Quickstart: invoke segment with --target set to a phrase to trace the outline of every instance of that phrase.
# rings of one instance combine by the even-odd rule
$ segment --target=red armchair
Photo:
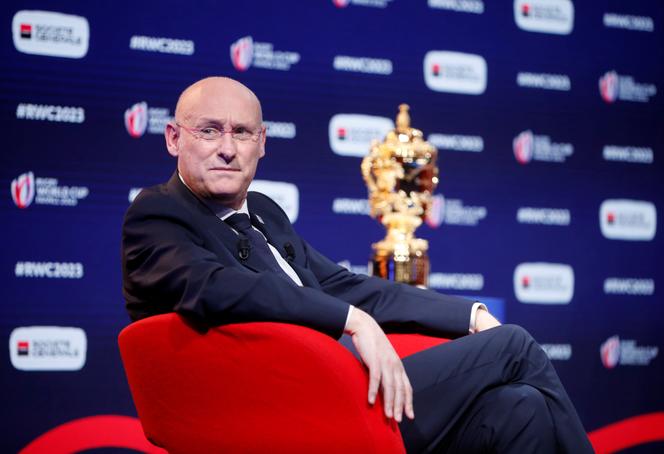
[[[147,439],[173,453],[246,452],[335,453],[342,452],[401,453],[405,451],[397,424],[384,418],[381,399],[373,407],[367,404],[368,376],[366,370],[352,354],[331,338],[308,328],[290,324],[261,322],[226,325],[212,329],[203,335],[191,328],[177,314],[163,314],[133,323],[120,333],[119,342],[122,358],[137,412]],[[445,340],[411,335],[393,335],[389,337],[401,357]]]

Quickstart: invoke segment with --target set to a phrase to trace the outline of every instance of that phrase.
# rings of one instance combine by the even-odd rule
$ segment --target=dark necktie
[[[292,280],[279,265],[275,257],[270,249],[264,236],[252,227],[249,216],[243,213],[236,213],[225,219],[226,222],[243,236],[249,240],[250,248],[250,254],[260,259],[268,270],[272,271],[292,282]]]

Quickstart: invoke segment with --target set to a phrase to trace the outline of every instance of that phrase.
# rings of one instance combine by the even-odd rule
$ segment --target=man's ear
[[[178,142],[180,137],[178,128],[172,122],[168,122],[164,132],[166,144],[167,149],[170,155],[177,157],[179,156],[179,151]]]
[[[266,155],[265,154],[266,134],[266,129],[267,129],[265,125],[263,125],[262,128],[262,133],[260,139],[260,151],[259,158],[261,158]]]

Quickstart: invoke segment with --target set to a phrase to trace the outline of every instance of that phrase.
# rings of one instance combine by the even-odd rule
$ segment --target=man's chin
[[[222,189],[216,188],[211,188],[208,197],[218,203],[237,209],[242,205],[242,203],[246,197],[246,190],[239,189],[237,190],[230,190],[227,188]],[[239,205],[237,208],[235,205]]]

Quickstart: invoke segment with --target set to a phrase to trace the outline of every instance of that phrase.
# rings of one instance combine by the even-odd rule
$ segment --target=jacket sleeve
[[[172,202],[144,191],[129,209],[125,217],[122,240],[123,290],[129,313],[133,320],[160,313],[174,311],[210,325],[249,321],[279,321],[305,325],[335,337],[342,335],[349,307],[348,303],[314,289],[299,287],[272,273],[256,273],[239,266],[224,266],[218,256],[205,247],[204,241],[185,216],[175,215],[180,211]]]
[[[372,315],[386,332],[412,332],[454,338],[468,334],[473,301],[453,296],[443,295],[431,290],[427,290],[378,278],[355,274],[334,263],[305,242],[309,267],[317,277],[324,291],[328,294],[358,307]]]

